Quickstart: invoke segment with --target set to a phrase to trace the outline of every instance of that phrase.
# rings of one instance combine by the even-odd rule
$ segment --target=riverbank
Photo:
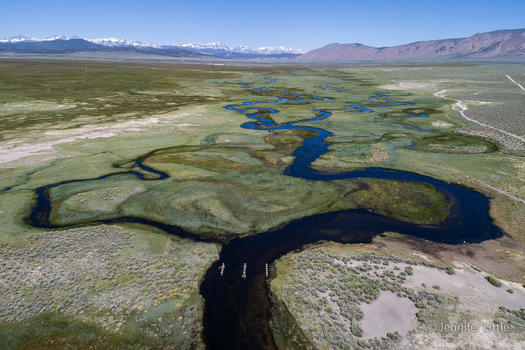
[[[332,243],[313,245],[298,253],[291,253],[280,258],[275,265],[275,277],[268,283],[275,304],[273,311],[275,325],[273,329],[278,348],[325,348],[342,349],[349,346],[360,349],[377,348],[419,348],[423,349],[450,348],[469,345],[484,348],[489,344],[496,343],[510,349],[518,349],[525,341],[521,330],[524,324],[519,315],[525,306],[525,287],[520,284],[499,280],[500,286],[491,285],[487,279],[489,275],[474,264],[468,264],[456,256],[453,267],[443,265],[432,256],[417,250],[403,249],[401,256],[392,250],[387,237],[374,239],[372,244],[343,245]],[[289,316],[287,322],[282,310],[286,310]],[[294,328],[294,334],[283,334]]]

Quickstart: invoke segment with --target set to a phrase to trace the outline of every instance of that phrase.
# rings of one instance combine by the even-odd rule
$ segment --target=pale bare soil
[[[417,321],[416,314],[418,310],[414,305],[414,303],[407,298],[401,298],[389,291],[382,291],[376,300],[369,304],[363,303],[360,307],[364,314],[361,324],[363,331],[363,338],[367,339],[385,336],[388,332],[397,332],[402,335],[406,335],[411,330],[417,328]]]
[[[30,131],[7,140],[0,143],[0,164],[12,162],[25,157],[38,157],[38,159],[50,159],[57,158],[61,156],[57,151],[55,146],[85,139],[110,138],[116,136],[127,136],[138,135],[146,131],[150,133],[161,132],[166,131],[165,127],[172,128],[193,126],[197,125],[181,122],[191,113],[196,115],[199,111],[199,107],[190,107],[182,110],[170,113],[148,117],[138,120],[125,120],[117,122],[105,123],[93,123],[98,118],[90,117],[86,117],[86,124],[69,128],[63,125],[51,127],[45,130],[38,130]]]

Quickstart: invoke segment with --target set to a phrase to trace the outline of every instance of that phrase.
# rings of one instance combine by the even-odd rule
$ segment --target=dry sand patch
[[[364,314],[361,324],[363,331],[363,338],[368,339],[385,337],[388,332],[393,333],[397,331],[400,335],[405,335],[411,330],[416,328],[418,324],[416,314],[418,310],[410,299],[398,296],[390,291],[382,291],[376,300],[369,304],[364,303],[359,306]]]
[[[502,286],[496,287],[490,284],[485,278],[485,274],[466,270],[456,269],[456,275],[449,275],[443,271],[419,265],[413,267],[414,274],[408,277],[406,281],[407,286],[415,288],[421,287],[423,283],[427,285],[438,285],[440,292],[455,295],[461,300],[461,305],[467,310],[475,306],[488,310],[496,310],[499,305],[505,306],[506,308],[513,309],[525,308],[525,288],[517,283],[501,280]],[[513,294],[507,292],[507,289],[513,289]]]

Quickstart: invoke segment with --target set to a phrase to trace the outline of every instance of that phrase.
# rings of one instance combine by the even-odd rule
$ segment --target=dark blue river
[[[264,263],[270,264],[284,254],[299,249],[306,244],[326,240],[346,243],[369,242],[371,238],[386,231],[394,231],[438,242],[453,244],[466,244],[500,237],[504,232],[494,225],[488,214],[490,200],[487,196],[465,187],[440,181],[430,177],[410,172],[374,167],[339,173],[320,172],[311,168],[311,164],[328,150],[327,138],[332,135],[330,131],[313,126],[315,122],[329,118],[334,110],[314,107],[317,102],[332,102],[334,98],[311,94],[289,93],[280,89],[274,96],[263,96],[275,101],[251,100],[225,106],[227,110],[244,115],[249,120],[242,124],[242,128],[278,132],[282,130],[310,130],[316,135],[306,140],[292,154],[295,158],[292,164],[284,170],[283,174],[312,181],[325,181],[366,178],[398,180],[429,184],[445,194],[453,204],[448,218],[440,225],[418,225],[400,221],[362,210],[350,210],[310,216],[294,221],[274,230],[254,236],[234,239],[224,244],[219,260],[210,267],[201,285],[200,292],[205,299],[204,334],[208,349],[275,349],[269,323],[271,312],[264,272]],[[144,166],[142,162],[149,154],[132,161],[142,171],[124,170],[92,179],[69,181],[47,185],[36,190],[37,200],[28,221],[35,226],[45,228],[57,228],[49,219],[51,204],[48,190],[66,183],[99,180],[120,174],[131,174],[144,181],[161,181],[169,177],[166,173]],[[340,110],[349,112],[370,113],[377,108],[414,105],[413,101],[396,101],[389,98],[387,93],[377,92],[361,105],[346,105]],[[90,224],[133,222],[157,227],[173,234],[196,240],[204,240],[197,235],[182,230],[178,227],[136,217],[121,217],[108,220],[95,220]],[[277,124],[272,117],[280,112],[278,107],[285,104],[300,104],[311,107],[312,118]],[[258,94],[267,92],[268,87],[253,88],[254,83],[242,83],[241,87],[249,91],[251,96],[257,98]],[[319,88],[343,94],[352,92],[348,89],[324,85]],[[396,123],[423,133],[429,132],[407,123]],[[247,263],[247,279],[240,278],[243,263]],[[220,276],[218,268],[223,262],[226,266],[224,276]],[[261,82],[274,85],[275,80],[264,77]],[[413,117],[427,118],[431,115],[406,115],[407,120]]]

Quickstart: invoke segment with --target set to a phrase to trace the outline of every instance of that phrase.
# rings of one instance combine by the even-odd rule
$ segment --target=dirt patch
[[[382,248],[388,251],[400,253],[406,257],[423,259],[448,265],[457,265],[461,266],[466,265],[483,270],[499,278],[508,280],[513,282],[522,283],[525,281],[525,258],[521,252],[522,246],[521,242],[510,237],[506,236],[496,240],[490,240],[479,244],[459,245],[452,245],[442,244],[395,233],[387,233],[384,237],[375,237],[374,242],[377,248]]]
[[[511,309],[525,308],[525,288],[518,284],[503,280],[500,280],[502,286],[496,287],[490,284],[485,278],[487,275],[481,272],[464,270],[457,269],[455,275],[450,275],[443,271],[423,266],[413,266],[414,275],[408,277],[406,282],[408,286],[416,288],[422,284],[435,285],[442,292],[458,296],[461,301],[461,305],[467,310],[474,310],[483,306],[484,310],[492,309],[494,311],[501,305]],[[512,289],[513,293],[506,292],[508,289]]]
[[[1,148],[0,153],[0,164],[14,161],[29,156],[39,156],[44,157],[56,154],[54,147],[58,145],[73,142],[82,139],[109,138],[123,134],[135,133],[155,127],[162,128],[169,124],[176,127],[189,126],[195,126],[197,125],[185,123],[173,125],[173,120],[181,118],[190,113],[186,111],[178,111],[175,113],[171,113],[149,117],[139,120],[135,120],[113,123],[104,123],[91,125],[87,124],[76,128],[59,130],[50,130],[14,140],[7,141],[0,144]]]
[[[400,335],[405,335],[411,330],[416,328],[418,324],[416,314],[418,310],[412,301],[407,298],[399,297],[395,294],[389,291],[382,291],[377,299],[369,304],[362,304],[360,307],[364,314],[361,324],[363,331],[363,338],[367,339],[384,337],[388,333],[393,333],[397,331]]]

